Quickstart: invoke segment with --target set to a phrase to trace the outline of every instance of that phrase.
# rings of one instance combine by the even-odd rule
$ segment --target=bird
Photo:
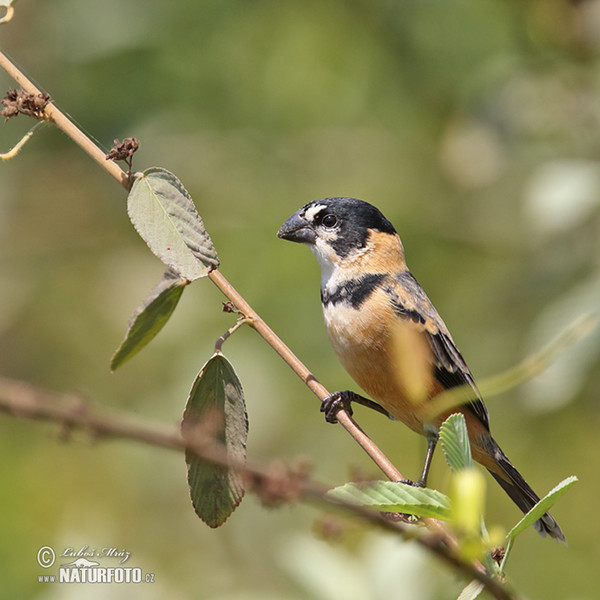
[[[526,514],[540,499],[503,452],[490,433],[489,414],[471,372],[443,320],[407,266],[402,242],[392,223],[374,206],[357,198],[331,197],[312,201],[298,210],[285,221],[277,233],[278,238],[306,245],[315,255],[321,271],[321,301],[328,337],[339,360],[352,378],[372,399],[350,390],[335,392],[322,400],[321,409],[328,422],[335,423],[337,412],[342,408],[352,415],[352,403],[363,405],[401,422],[427,439],[427,452],[421,477],[412,485],[425,487],[441,424],[450,413],[459,412],[464,415],[473,458],[487,469],[517,506]],[[443,391],[465,385],[472,391],[471,400],[429,419],[421,408]],[[538,533],[566,544],[565,536],[555,519],[547,512],[533,524]],[[416,385],[402,371],[418,371]],[[427,368],[419,369],[419,356]]]

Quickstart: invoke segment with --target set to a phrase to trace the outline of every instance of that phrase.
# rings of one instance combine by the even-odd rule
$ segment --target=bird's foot
[[[398,482],[418,488],[422,488],[426,487],[426,482],[421,479],[416,480],[418,481],[414,481],[407,479],[403,479]]]
[[[320,411],[325,414],[326,421],[330,423],[337,423],[337,413],[343,409],[351,416],[353,413],[351,406],[351,396],[352,392],[348,391],[339,391],[331,394],[322,400]]]

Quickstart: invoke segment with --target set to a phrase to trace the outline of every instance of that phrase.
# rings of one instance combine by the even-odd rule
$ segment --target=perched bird
[[[350,412],[352,401],[364,405],[402,422],[428,439],[428,449],[422,475],[415,485],[425,486],[441,423],[450,413],[460,411],[465,417],[474,459],[485,467],[522,511],[527,512],[540,500],[505,455],[491,435],[488,413],[469,369],[443,321],[419,284],[407,267],[402,243],[394,227],[376,207],[358,199],[337,197],[317,200],[304,206],[285,221],[278,233],[279,238],[305,244],[312,250],[321,268],[321,300],[328,336],[341,363],[356,382],[373,400],[351,391],[337,392],[324,399],[321,408],[329,422],[335,422],[337,412],[342,408]],[[465,385],[472,389],[472,400],[428,420],[424,418],[423,406],[444,390]],[[423,392],[416,402],[410,381],[400,374],[405,363],[418,367],[414,357],[422,356],[427,368],[421,375]],[[559,525],[548,512],[533,525],[538,532],[566,543]],[[397,337],[410,343],[398,344]]]

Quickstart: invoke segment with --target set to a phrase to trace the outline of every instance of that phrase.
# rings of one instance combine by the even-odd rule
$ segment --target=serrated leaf
[[[195,380],[189,395],[183,418],[182,427],[184,434],[192,432],[194,428],[200,428],[204,436],[210,436],[225,450],[228,462],[238,467],[245,462],[248,422],[242,386],[231,364],[221,353],[215,353],[203,367]],[[244,494],[243,479],[237,468],[215,465],[199,458],[192,451],[186,451],[186,461],[188,468],[188,481],[191,498],[196,514],[212,528],[221,526],[241,501]]]
[[[128,214],[135,228],[154,254],[164,263],[175,270],[184,278],[190,281],[206,276],[211,269],[218,267],[219,263],[215,249],[193,202],[191,197],[181,182],[174,174],[163,168],[153,167],[138,175],[134,182],[128,197]]]
[[[462,591],[457,600],[475,600],[481,593],[485,587],[483,583],[477,580],[472,580]]]
[[[557,485],[532,508],[525,515],[507,534],[507,539],[515,538],[519,534],[533,524],[544,515],[561,496],[578,480],[576,476],[572,476],[567,478]]]
[[[164,326],[170,317],[177,305],[187,281],[181,279],[177,273],[171,269],[167,269],[158,284],[153,288],[144,301],[136,310],[130,320],[125,337],[111,359],[110,365],[111,371],[115,370],[132,357],[151,341]]]
[[[473,463],[470,446],[467,427],[464,416],[460,413],[454,413],[447,418],[441,426],[440,430],[439,437],[446,460],[449,466],[454,473],[472,467]]]
[[[450,519],[451,515],[449,498],[436,490],[425,488],[418,488],[400,482],[376,481],[364,484],[348,483],[328,491],[328,496],[339,501],[366,506],[382,512],[401,512],[424,517],[429,517],[446,520]]]

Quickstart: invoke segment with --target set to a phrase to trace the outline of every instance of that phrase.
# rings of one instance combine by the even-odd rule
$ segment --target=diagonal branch
[[[320,384],[308,369],[293,353],[252,308],[218,270],[214,270],[209,273],[208,277],[219,289],[252,323],[254,328],[321,400],[329,395],[327,389]],[[127,174],[112,160],[106,160],[106,154],[61,111],[51,102],[45,108],[45,113],[49,121],[53,123],[74,141],[128,191],[131,187],[131,181]],[[360,428],[347,412],[342,410],[337,413],[338,422],[345,428],[386,475],[389,479],[398,481],[404,478],[384,454]],[[41,90],[34,85],[23,72],[16,67],[5,54],[0,51],[0,66],[26,91],[33,94],[42,94]]]

